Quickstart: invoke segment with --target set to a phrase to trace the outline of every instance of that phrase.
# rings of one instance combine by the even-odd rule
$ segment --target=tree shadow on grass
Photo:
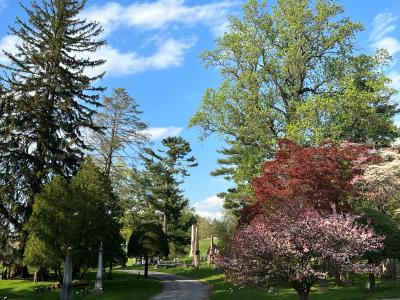
[[[161,292],[163,286],[161,282],[153,279],[137,279],[138,277],[132,274],[120,272],[114,272],[112,280],[104,280],[104,294],[100,295],[92,293],[82,299],[92,300],[96,299],[109,300],[147,300],[152,296]],[[0,282],[0,299],[7,297],[11,300],[50,300],[59,299],[60,290],[36,293],[35,291],[35,287],[45,287],[54,283],[46,282],[33,283],[32,281],[22,280],[4,280]],[[91,272],[83,279],[76,282],[79,285],[73,290],[77,291],[83,288],[89,287],[90,291],[94,286],[95,273]]]

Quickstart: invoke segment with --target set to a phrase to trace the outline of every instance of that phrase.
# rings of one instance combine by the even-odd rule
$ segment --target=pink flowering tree
[[[278,280],[286,280],[297,292],[301,300],[308,299],[311,287],[316,281],[324,275],[329,266],[333,266],[341,271],[374,272],[370,266],[364,264],[359,260],[365,253],[376,251],[382,248],[383,237],[377,236],[369,227],[356,223],[357,217],[334,212],[323,216],[313,208],[295,207],[287,207],[275,214],[269,216],[267,220],[259,218],[248,225],[238,230],[231,244],[231,248],[225,256],[215,257],[215,263],[224,270],[227,278],[237,285],[252,284],[267,287]]]

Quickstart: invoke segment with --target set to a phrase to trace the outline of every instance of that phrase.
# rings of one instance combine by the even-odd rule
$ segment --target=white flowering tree
[[[385,149],[378,152],[382,159],[382,161],[377,164],[369,165],[366,169],[363,175],[354,179],[362,190],[364,198],[368,200],[368,205],[373,207],[386,214],[392,215],[400,213],[399,209],[400,207],[400,154],[398,149]]]

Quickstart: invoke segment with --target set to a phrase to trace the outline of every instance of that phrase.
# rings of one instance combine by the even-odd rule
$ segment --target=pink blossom
[[[225,271],[227,278],[240,285],[253,284],[268,286],[276,280],[287,280],[299,293],[298,286],[311,288],[312,283],[332,267],[339,271],[371,272],[376,270],[360,262],[360,258],[368,252],[377,251],[383,247],[382,241],[383,237],[378,236],[367,226],[356,224],[357,217],[347,214],[340,214],[335,212],[322,216],[316,209],[292,206],[283,208],[267,219],[258,218],[250,224],[238,230],[232,242],[230,250],[225,256],[215,256],[215,263]]]

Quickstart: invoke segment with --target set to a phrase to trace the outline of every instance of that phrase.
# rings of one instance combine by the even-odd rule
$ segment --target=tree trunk
[[[299,299],[300,300],[308,300],[309,296],[309,292],[307,293],[299,293],[298,291]]]
[[[60,284],[64,283],[63,282],[63,276],[60,268],[54,268],[54,272],[59,283]]]
[[[112,263],[109,264],[109,268],[108,279],[111,280],[112,278]]]
[[[23,267],[22,265],[21,273],[21,277],[23,278],[27,278],[29,277],[29,273],[28,268],[25,264]]]
[[[163,219],[163,231],[166,235],[167,233],[167,214],[166,210],[164,210]]]
[[[311,286],[312,284],[310,280],[306,280],[304,281],[296,281],[291,283],[292,287],[297,291],[299,298],[299,300],[308,300],[310,291],[311,291]]]
[[[337,269],[333,269],[335,270],[333,271],[336,285],[340,286],[343,285],[343,282],[341,278],[340,273]]]
[[[147,253],[145,256],[145,267],[144,274],[144,278],[148,278],[148,273],[149,259]]]
[[[12,275],[12,277],[28,278],[29,276],[29,274],[27,266],[23,266],[23,265],[18,264],[14,266],[14,271]],[[10,269],[11,271],[11,268]]]
[[[41,281],[43,281],[47,279],[47,269],[45,268],[39,268],[39,269],[37,273],[37,278],[38,282]]]
[[[375,275],[373,273],[369,273],[369,290],[371,291],[375,291],[376,289]]]
[[[370,291],[374,291],[376,290],[376,286],[375,275],[374,273],[369,273],[369,289]],[[374,264],[372,259],[368,259],[368,264],[372,265]]]

